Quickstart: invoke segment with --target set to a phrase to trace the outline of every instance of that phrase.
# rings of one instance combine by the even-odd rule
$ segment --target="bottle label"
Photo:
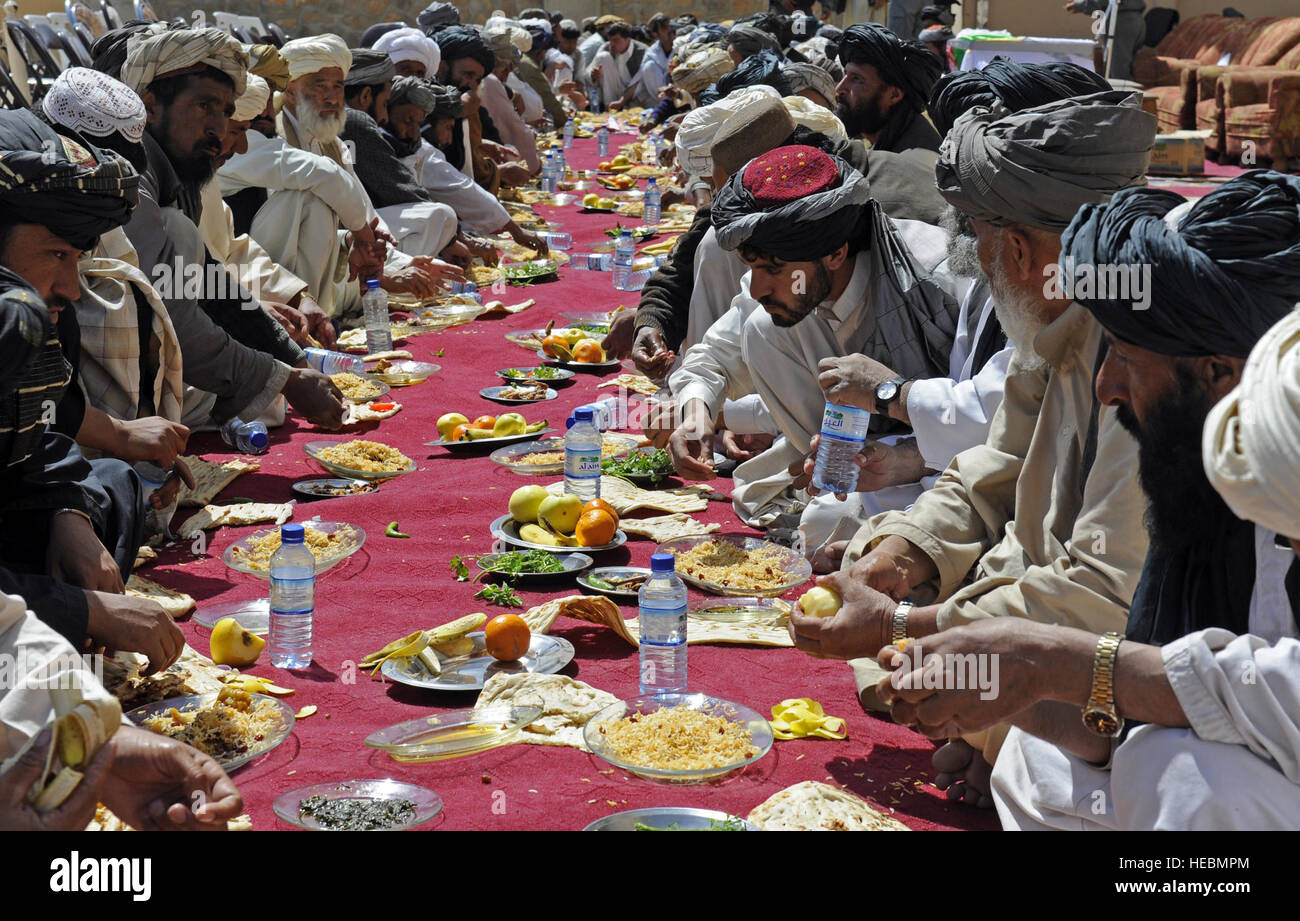
[[[825,408],[821,431],[822,438],[830,438],[842,441],[864,442],[867,434],[870,416],[866,411],[853,407],[840,406],[828,403]]]
[[[565,466],[565,476],[584,479],[597,478],[601,475],[601,452],[599,448],[593,451],[582,451],[572,450],[566,451]]]

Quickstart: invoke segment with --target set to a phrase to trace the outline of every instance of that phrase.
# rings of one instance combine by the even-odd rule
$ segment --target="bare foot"
[[[963,802],[977,808],[991,808],[994,804],[990,792],[990,782],[992,767],[981,754],[962,739],[953,739],[938,749],[932,758],[932,765],[936,772],[935,785],[946,792],[950,800]]]
[[[820,574],[835,572],[839,571],[844,554],[850,542],[846,540],[829,543],[814,553],[810,560],[811,565],[814,572]]]

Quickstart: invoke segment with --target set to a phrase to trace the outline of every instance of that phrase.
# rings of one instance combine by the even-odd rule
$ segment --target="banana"
[[[559,546],[560,544],[557,536],[553,535],[538,525],[534,524],[526,524],[521,527],[519,532],[522,539],[531,543],[540,544],[548,546]]]
[[[530,434],[538,432],[548,427],[548,420],[541,420],[541,421],[529,424],[526,426],[525,433]]]
[[[474,651],[475,645],[472,639],[467,636],[463,636],[452,640],[438,644],[435,648],[436,652],[451,658],[468,655]]]
[[[416,656],[431,676],[437,677],[442,673],[441,661],[437,653],[433,647],[426,647]]]
[[[442,644],[461,637],[482,628],[487,621],[487,616],[482,613],[474,613],[457,619],[427,631],[429,645],[438,646]]]
[[[81,772],[65,765],[41,791],[37,796],[33,804],[37,812],[42,814],[51,812],[63,803],[75,790],[84,776]]]

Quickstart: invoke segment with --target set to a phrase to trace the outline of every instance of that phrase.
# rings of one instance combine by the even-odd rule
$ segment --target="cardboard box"
[[[1153,174],[1188,176],[1198,176],[1204,174],[1205,143],[1212,133],[1211,129],[1203,130],[1186,130],[1156,136],[1148,171]]]

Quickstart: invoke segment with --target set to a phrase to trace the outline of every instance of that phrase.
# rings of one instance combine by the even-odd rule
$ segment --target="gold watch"
[[[1095,652],[1092,684],[1089,699],[1082,713],[1083,724],[1091,731],[1103,737],[1116,738],[1123,729],[1124,721],[1117,713],[1114,703],[1114,679],[1116,658],[1123,636],[1114,632],[1108,632],[1099,638]]]
[[[907,625],[908,616],[913,608],[913,603],[909,601],[902,601],[897,607],[892,617],[891,645],[897,646],[908,638]]]

